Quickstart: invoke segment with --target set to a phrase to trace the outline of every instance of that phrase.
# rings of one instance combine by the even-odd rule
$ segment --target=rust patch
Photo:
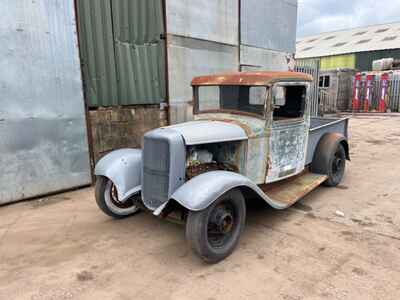
[[[233,165],[226,163],[217,163],[213,162],[213,163],[200,164],[187,167],[186,174],[186,179],[189,180],[197,176],[207,172],[214,171],[225,171],[238,172],[238,168]]]
[[[292,72],[233,72],[221,74],[195,77],[192,81],[192,86],[217,85],[238,85],[261,86],[265,86],[281,81],[303,81],[310,82],[313,80],[311,76],[304,73]]]
[[[299,175],[291,177],[291,178],[274,183],[266,185],[262,185],[261,188],[269,197],[275,201],[288,205],[294,204],[303,197],[315,189],[327,179],[327,176],[323,175],[315,174],[305,171]]]

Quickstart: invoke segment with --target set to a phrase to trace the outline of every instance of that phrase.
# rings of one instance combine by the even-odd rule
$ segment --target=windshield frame
[[[264,105],[263,113],[261,114],[254,113],[237,110],[223,109],[200,110],[199,107],[200,103],[199,96],[199,88],[204,87],[221,87],[227,85],[197,85],[193,87],[193,115],[209,114],[218,113],[222,113],[252,117],[257,118],[263,120],[267,120],[267,108],[271,98],[271,85],[237,85],[243,87],[263,87],[267,89],[267,96],[265,100]]]

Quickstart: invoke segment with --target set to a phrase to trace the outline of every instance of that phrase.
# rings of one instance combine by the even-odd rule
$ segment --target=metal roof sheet
[[[398,23],[384,24],[338,31],[319,34],[320,35],[309,36],[298,40],[296,46],[297,49],[296,58],[309,58],[329,56],[380,50],[396,49],[400,48],[400,22]]]

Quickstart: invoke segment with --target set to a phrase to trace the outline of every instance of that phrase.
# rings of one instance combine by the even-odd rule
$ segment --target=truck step
[[[288,207],[294,204],[306,195],[315,189],[327,180],[328,176],[319,174],[312,173],[308,171],[304,172],[291,178],[274,183],[266,185],[261,186],[261,188],[267,196],[276,202],[280,203],[284,206]]]

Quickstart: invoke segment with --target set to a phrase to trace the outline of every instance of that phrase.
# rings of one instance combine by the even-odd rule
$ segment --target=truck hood
[[[183,137],[187,146],[194,145],[213,143],[221,142],[236,141],[247,140],[248,136],[243,128],[238,125],[230,123],[219,121],[195,121],[174,125],[167,127],[180,133]]]

